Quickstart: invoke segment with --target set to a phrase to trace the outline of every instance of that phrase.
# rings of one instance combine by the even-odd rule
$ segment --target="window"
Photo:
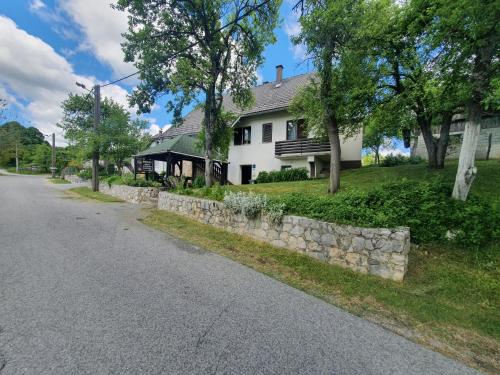
[[[234,131],[234,145],[238,145],[249,144],[251,143],[251,127],[245,127],[241,128],[236,128]]]
[[[267,123],[262,125],[262,143],[268,143],[272,142],[272,123]]]
[[[282,165],[281,168],[282,172],[284,170],[290,169],[293,167],[290,165]]]
[[[286,128],[286,139],[288,140],[292,140],[303,139],[307,138],[307,133],[304,120],[302,119],[297,121],[291,120],[287,121]]]

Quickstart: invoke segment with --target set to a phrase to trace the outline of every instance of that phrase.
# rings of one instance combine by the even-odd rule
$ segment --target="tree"
[[[373,152],[375,164],[380,164],[380,147],[390,147],[392,138],[402,136],[401,129],[407,129],[414,120],[411,114],[404,106],[398,106],[396,100],[382,105],[378,105],[366,118],[363,124],[363,148],[368,148]]]
[[[34,153],[32,159],[33,164],[35,164],[41,171],[46,172],[50,170],[52,158],[52,151],[50,146],[46,144],[40,144],[35,146]]]
[[[361,126],[362,121],[368,112],[373,94],[373,62],[366,58],[359,46],[358,32],[364,9],[362,0],[303,0],[301,4],[302,13],[300,17],[301,33],[293,39],[294,43],[304,43],[308,53],[312,58],[318,72],[312,83],[298,93],[292,105],[292,112],[299,116],[303,115],[310,129],[318,136],[327,136],[330,144],[330,172],[329,193],[336,193],[340,187],[340,162],[341,158],[340,133],[348,136]]]
[[[488,105],[498,105],[500,98],[498,88],[498,82],[500,70],[499,56],[500,42],[500,8],[498,0],[440,0],[433,2],[418,0],[432,17],[432,22],[429,29],[435,48],[439,50],[442,56],[442,71],[457,73],[466,77],[465,85],[466,99],[464,103],[468,118],[465,126],[458,167],[452,196],[457,199],[466,200],[469,191],[477,172],[474,162],[479,136],[482,116]]]
[[[167,110],[174,110],[174,123],[179,124],[183,107],[201,97],[203,104],[203,131],[205,154],[205,180],[208,187],[213,183],[213,149],[220,146],[213,142],[227,140],[228,122],[222,106],[224,95],[228,95],[242,108],[252,101],[250,88],[255,82],[255,70],[263,62],[262,53],[265,46],[275,41],[273,30],[277,26],[280,1],[276,0],[206,0],[190,1],[168,0],[159,2],[155,0],[119,0],[117,8],[129,13],[129,29],[125,36],[126,40],[123,46],[126,61],[134,62],[140,73],[141,82],[131,97],[131,104],[138,105],[140,112],[149,112],[157,95],[161,93],[173,94],[167,105]]]
[[[429,27],[432,17],[426,1],[415,0],[404,3],[388,0],[376,0],[368,3],[366,15],[361,28],[367,52],[378,62],[377,66],[379,77],[377,95],[377,101],[382,105],[392,102],[400,108],[405,108],[413,113],[414,123],[401,123],[401,129],[405,134],[405,143],[409,144],[409,134],[416,126],[422,135],[427,151],[429,168],[443,168],[446,152],[449,142],[449,133],[453,114],[460,110],[464,93],[463,86],[464,77],[457,72],[451,74],[438,70],[438,63],[442,57],[439,50],[433,46],[429,38]],[[439,128],[439,137],[433,134]]]
[[[27,128],[15,121],[10,121],[0,126],[0,165],[11,165],[15,164],[17,168],[21,164],[29,163],[31,160],[30,156],[35,146],[46,142],[42,133],[37,129],[33,127],[29,127]]]
[[[65,132],[65,138],[74,144],[81,152],[81,156],[85,159],[90,158],[94,149],[98,149],[101,157],[116,164],[121,172],[125,159],[146,148],[150,143],[150,137],[144,133],[148,122],[138,119],[132,120],[129,113],[122,106],[111,99],[105,98],[101,104],[101,119],[97,132],[93,131],[93,102],[86,96],[70,94],[68,98],[62,103],[63,111],[63,119],[58,125]]]

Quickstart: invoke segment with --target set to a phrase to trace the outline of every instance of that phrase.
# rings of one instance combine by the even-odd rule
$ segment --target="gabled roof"
[[[166,138],[162,140],[158,144],[154,144],[149,148],[135,155],[137,157],[151,156],[165,154],[169,152],[171,153],[184,155],[204,159],[204,152],[197,147],[197,136],[188,134],[181,135],[178,135],[172,138]],[[214,160],[220,161],[221,159],[219,155],[216,155]]]
[[[251,89],[254,96],[254,104],[249,108],[242,110],[234,104],[229,95],[224,96],[223,103],[224,109],[237,115],[241,118],[262,113],[273,112],[287,109],[298,90],[305,85],[309,83],[315,73],[308,73],[287,78],[282,80],[280,85],[276,85],[276,82],[270,82],[255,87]],[[170,128],[161,135],[161,138],[169,138],[184,134],[197,134],[201,129],[203,118],[203,112],[201,108],[196,108],[183,119],[182,124]]]

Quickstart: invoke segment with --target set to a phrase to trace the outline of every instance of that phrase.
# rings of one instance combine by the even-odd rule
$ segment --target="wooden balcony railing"
[[[330,152],[330,146],[328,142],[319,141],[315,139],[309,138],[305,139],[301,139],[290,141],[279,141],[275,143],[275,156],[280,156],[288,154],[306,154],[322,152]]]

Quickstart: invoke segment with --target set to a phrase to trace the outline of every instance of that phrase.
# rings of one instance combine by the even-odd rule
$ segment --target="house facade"
[[[313,73],[300,75],[283,79],[283,66],[279,65],[276,69],[276,79],[272,82],[266,82],[252,89],[255,100],[253,106],[243,111],[235,106],[229,97],[225,97],[223,105],[226,110],[235,113],[239,116],[237,120],[233,125],[234,133],[229,147],[227,179],[231,184],[247,184],[255,180],[259,172],[301,167],[306,168],[312,178],[327,176],[329,172],[330,147],[328,142],[316,140],[307,131],[303,121],[295,121],[293,115],[288,110],[294,96],[298,93],[299,89],[311,81]],[[201,130],[203,115],[201,110],[195,109],[186,116],[181,125],[169,129],[155,138],[157,143],[183,135],[196,135]],[[356,168],[361,166],[362,132],[348,138],[341,137],[341,168]]]
[[[479,160],[490,159],[496,159],[500,158],[500,115],[484,116],[481,123],[481,128],[475,157]],[[466,118],[464,115],[455,115],[452,120],[450,131],[450,139],[446,155],[446,159],[459,159]],[[411,147],[411,155],[422,157],[424,160],[428,158],[424,140],[420,133],[418,136],[414,137]],[[434,135],[439,138],[439,129],[435,129]]]

